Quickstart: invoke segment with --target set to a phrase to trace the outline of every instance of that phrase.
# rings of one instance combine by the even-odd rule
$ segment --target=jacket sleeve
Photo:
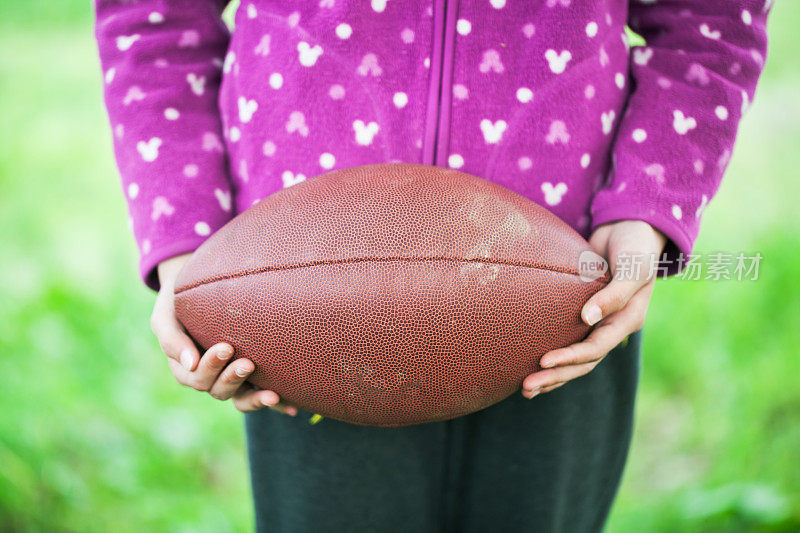
[[[155,268],[159,262],[175,255],[192,251],[231,217],[231,191],[222,136],[221,120],[217,102],[222,67],[230,35],[221,18],[225,0],[95,0],[95,31],[103,73],[104,96],[113,135],[115,155],[129,209],[131,224],[140,253],[140,272],[146,284],[153,289],[159,288]]]
[[[646,40],[646,46],[633,48],[630,65],[632,87],[625,116],[619,126],[612,154],[612,168],[606,184],[596,193],[591,207],[593,228],[618,219],[645,220],[668,237],[667,259],[668,273],[675,273],[683,264],[676,261],[681,252],[688,258],[698,233],[702,213],[718,187],[731,155],[739,121],[751,101],[766,55],[766,18],[772,2],[763,0],[630,0],[629,26]]]

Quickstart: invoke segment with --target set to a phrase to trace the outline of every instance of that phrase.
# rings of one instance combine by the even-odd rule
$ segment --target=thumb
[[[608,285],[599,291],[589,299],[582,309],[581,314],[582,319],[588,326],[593,326],[601,320],[618,311],[624,308],[635,294],[644,286],[648,283],[648,279],[622,279],[618,277],[614,277]]]
[[[625,307],[631,299],[639,290],[650,282],[655,271],[655,257],[646,253],[634,253],[616,252],[612,247],[609,258],[613,274],[612,278],[608,285],[599,291],[588,300],[582,309],[581,316],[586,324],[593,326],[603,319]]]

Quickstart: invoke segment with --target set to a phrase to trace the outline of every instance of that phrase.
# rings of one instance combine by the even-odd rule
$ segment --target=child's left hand
[[[644,221],[625,220],[604,225],[597,228],[589,241],[593,249],[608,260],[613,277],[610,283],[591,298],[582,309],[581,318],[590,326],[598,324],[582,342],[546,353],[539,362],[544,369],[528,376],[523,382],[522,395],[529,399],[539,394],[551,391],[569,381],[588,373],[616,346],[632,333],[642,328],[654,285],[657,261],[642,260],[640,275],[634,276],[617,268],[620,255],[630,257],[659,258],[666,243],[666,237]]]

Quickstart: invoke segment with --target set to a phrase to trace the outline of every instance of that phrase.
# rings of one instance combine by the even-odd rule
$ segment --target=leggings
[[[635,333],[626,343],[615,348],[593,371],[549,393],[528,400],[517,394],[480,412],[449,421],[399,428],[364,428],[328,419],[311,426],[307,412],[291,418],[266,409],[246,415],[248,451],[258,532],[483,532],[487,531],[590,532],[601,531],[617,491],[630,444],[635,394],[639,375],[640,333]]]

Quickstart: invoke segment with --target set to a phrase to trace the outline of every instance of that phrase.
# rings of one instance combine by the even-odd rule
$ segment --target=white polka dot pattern
[[[644,219],[662,230],[680,250],[688,252],[699,229],[699,208],[713,196],[731,151],[739,120],[749,106],[765,56],[765,0],[709,1],[702,12],[667,2],[597,2],[593,0],[464,1],[443,20],[435,16],[429,4],[404,0],[325,0],[294,8],[265,0],[244,2],[232,42],[211,5],[222,7],[223,1],[167,11],[160,0],[96,0],[102,79],[122,179],[142,257],[141,267],[152,287],[155,262],[180,242],[189,250],[254,201],[326,170],[386,161],[422,162],[464,170],[507,186],[546,206],[585,236],[597,224],[623,218]],[[630,46],[624,30],[625,20],[647,40],[647,47]],[[234,181],[230,211],[222,209],[213,191],[229,189]],[[661,180],[647,174],[654,164],[664,168]],[[154,202],[172,213],[152,217]],[[209,232],[196,230],[202,221]]]

